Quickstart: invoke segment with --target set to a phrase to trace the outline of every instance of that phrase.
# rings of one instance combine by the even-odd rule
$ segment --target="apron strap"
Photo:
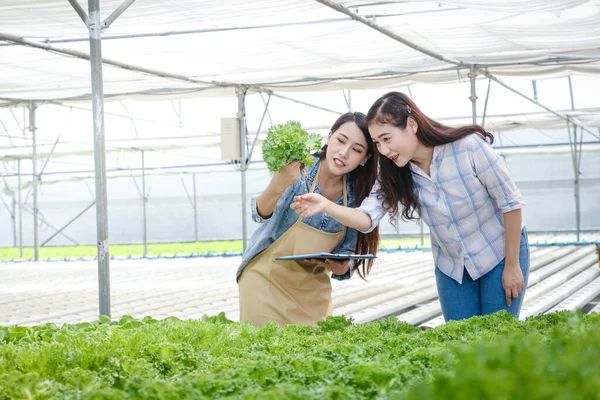
[[[316,185],[319,175],[322,163],[322,160],[319,160],[319,162],[318,169],[311,185],[311,187],[309,193],[313,193],[316,186]]]
[[[343,206],[347,208],[347,174],[343,174]],[[319,163],[317,171],[312,183],[311,186],[309,193],[313,193],[318,179],[322,163],[322,160],[319,160]],[[342,224],[342,237],[346,235],[345,234],[346,226]],[[301,218],[298,218],[295,224],[296,224],[301,222]]]
[[[346,207],[347,207],[347,174],[344,174],[343,177],[343,206]],[[345,234],[346,226],[342,224],[342,241]]]
[[[308,193],[313,193],[316,186],[316,185],[321,167],[321,160],[319,160],[318,168],[316,173],[315,178],[314,178],[309,191]],[[292,226],[293,226],[297,224],[302,223],[302,220],[299,216],[296,221]],[[307,173],[305,179],[308,179],[308,175]]]

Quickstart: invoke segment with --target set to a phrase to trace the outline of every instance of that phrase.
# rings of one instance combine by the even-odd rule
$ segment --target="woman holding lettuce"
[[[355,270],[364,278],[372,266],[373,259],[355,261],[327,259],[311,260],[275,260],[280,256],[294,255],[321,252],[375,254],[379,239],[378,230],[365,234],[345,227],[335,220],[323,214],[301,220],[290,207],[295,196],[310,193],[317,193],[338,204],[355,208],[369,195],[370,189],[375,182],[377,161],[373,143],[368,132],[364,114],[350,112],[343,115],[333,124],[326,143],[320,151],[313,155],[315,161],[307,170],[307,178],[301,176],[302,163],[292,162],[285,165],[280,172],[276,172],[263,192],[251,199],[252,219],[261,225],[251,238],[237,273],[240,303],[240,321],[248,321],[257,327],[273,320],[280,325],[291,324],[313,325],[331,315],[332,307],[330,273],[332,278],[340,280],[349,279]]]

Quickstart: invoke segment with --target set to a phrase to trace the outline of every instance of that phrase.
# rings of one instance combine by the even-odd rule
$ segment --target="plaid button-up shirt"
[[[522,208],[525,204],[518,189],[510,177],[504,162],[488,143],[477,134],[473,134],[451,143],[435,147],[429,176],[414,163],[410,163],[421,206],[421,218],[430,227],[432,248],[435,264],[443,273],[461,283],[465,267],[472,279],[477,279],[486,274],[505,258],[505,239],[503,213]],[[371,231],[376,226],[387,211],[376,193],[380,189],[377,183],[373,188],[369,197],[364,200],[359,208],[370,216],[372,222]]]

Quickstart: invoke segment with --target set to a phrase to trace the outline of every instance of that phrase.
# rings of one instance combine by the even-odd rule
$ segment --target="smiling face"
[[[336,130],[330,133],[327,145],[326,162],[329,170],[336,175],[341,175],[349,173],[367,160],[368,156],[368,144],[364,134],[355,122],[346,122]]]
[[[415,155],[417,151],[419,143],[416,133],[416,123],[409,117],[406,128],[400,128],[387,123],[385,124],[373,123],[369,124],[369,132],[377,149],[381,155],[387,157],[399,167],[404,167]]]

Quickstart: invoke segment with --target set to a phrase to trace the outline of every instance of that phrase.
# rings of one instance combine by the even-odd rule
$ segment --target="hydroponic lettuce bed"
[[[0,399],[187,399],[218,398],[311,399],[357,399],[374,398],[407,399],[600,399],[600,314],[558,313],[535,316],[523,322],[505,313],[451,323],[425,332],[391,318],[359,326],[342,317],[332,317],[317,328],[296,326],[280,328],[273,324],[260,329],[245,324],[233,323],[223,316],[205,317],[202,321],[171,318],[159,321],[148,317],[142,320],[124,317],[118,322],[102,318],[99,322],[58,327],[52,324],[29,327],[0,327]]]

